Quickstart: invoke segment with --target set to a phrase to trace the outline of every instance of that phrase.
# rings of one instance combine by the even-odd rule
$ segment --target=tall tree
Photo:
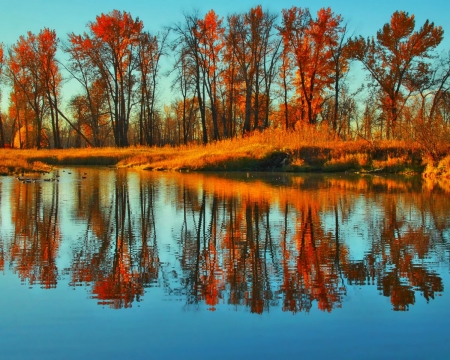
[[[56,53],[58,45],[58,40],[55,31],[45,28],[38,33],[38,35],[28,32],[27,37],[21,36],[16,44],[12,46],[9,52],[8,67],[8,75],[15,93],[21,92],[34,113],[34,130],[36,142],[35,146],[39,148],[43,145],[42,140],[44,126],[43,121],[46,116],[50,115],[53,140],[53,144],[55,148],[61,148],[59,116],[58,115],[58,107],[62,77],[56,59]]]
[[[449,104],[448,97],[450,89],[450,57],[438,59],[426,69],[427,71],[422,70],[413,72],[406,84],[408,91],[414,91],[419,96],[414,96],[411,101],[407,104],[402,128],[407,130],[405,135],[419,143],[428,157],[434,160],[438,160],[447,147],[448,141],[450,134],[450,129],[446,114]]]
[[[237,60],[237,50],[235,46],[235,32],[230,30],[230,24],[233,24],[236,19],[236,15],[227,19],[227,27],[224,36],[225,45],[223,51],[223,55],[222,59],[223,63],[223,68],[222,79],[224,84],[222,96],[222,104],[224,109],[222,114],[224,131],[224,136],[229,137],[233,137],[238,133],[237,106],[240,98],[239,63]]]
[[[426,20],[424,24],[418,31],[414,31],[415,27],[415,16],[402,11],[396,11],[391,17],[390,22],[385,24],[382,29],[377,32],[376,39],[359,37],[350,39],[349,46],[353,58],[359,60],[382,91],[383,96],[381,102],[387,114],[386,137],[390,138],[394,131],[399,114],[408,96],[403,92],[406,79],[414,71],[427,70],[426,61],[431,55],[431,51],[439,45],[443,38],[443,29]]]
[[[285,130],[289,130],[292,125],[289,120],[290,119],[289,108],[289,94],[292,90],[292,74],[293,60],[288,48],[285,43],[283,47],[281,54],[281,63],[279,67],[279,85],[281,94],[282,102],[283,112],[283,116],[284,126]]]
[[[281,49],[282,39],[275,38],[270,41],[267,41],[264,46],[264,52],[265,56],[263,62],[264,105],[264,118],[263,127],[268,129],[269,125],[269,119],[271,103],[272,90],[272,86],[277,76],[278,64],[281,57]]]
[[[96,17],[96,21],[88,23],[89,33],[78,37],[73,34],[69,35],[72,43],[76,39],[76,45],[70,53],[74,61],[74,55],[83,59],[87,65],[93,66],[97,74],[104,81],[107,91],[111,121],[116,146],[121,147],[128,146],[128,133],[131,111],[134,104],[134,93],[136,89],[136,74],[139,68],[139,43],[144,23],[138,19],[133,19],[130,13],[114,10]]]
[[[345,25],[338,31],[339,37],[337,41],[332,45],[330,47],[334,69],[333,73],[334,77],[334,107],[332,123],[333,129],[335,133],[338,133],[339,107],[340,109],[340,94],[342,85],[341,81],[347,72],[349,59],[347,48],[347,44],[348,40],[347,35],[347,26]]]
[[[221,51],[224,45],[223,38],[225,29],[222,26],[223,20],[218,18],[218,15],[211,9],[205,16],[205,18],[197,20],[198,28],[194,28],[195,34],[198,38],[200,43],[199,51],[199,55],[201,59],[201,67],[209,99],[213,125],[213,136],[214,140],[219,140],[218,111],[218,102],[219,70]]]
[[[0,108],[0,148],[4,147],[5,145],[4,133],[3,128],[3,122],[1,110]],[[2,75],[3,71],[4,61],[4,57],[3,44],[0,43],[0,85],[1,83]],[[1,101],[1,87],[0,89],[0,103]]]
[[[200,113],[202,130],[202,140],[203,144],[208,143],[208,135],[206,121],[206,107],[205,102],[206,88],[202,71],[202,61],[200,49],[201,45],[199,37],[195,35],[199,33],[199,18],[197,12],[192,15],[185,14],[184,23],[176,23],[172,29],[177,36],[172,45],[173,49],[177,51],[179,55],[179,58],[183,57],[183,66],[188,66],[190,69],[189,73],[192,77],[194,83],[197,100]]]
[[[278,29],[283,38],[284,45],[293,55],[297,69],[297,83],[298,91],[306,105],[306,109],[307,119],[310,124],[315,124],[321,107],[323,102],[323,93],[325,89],[330,88],[333,82],[333,65],[331,48],[337,45],[339,27],[342,20],[340,15],[335,15],[330,8],[323,8],[318,11],[316,19],[313,19],[308,9],[293,7],[291,9],[283,10],[282,26]]]
[[[93,146],[97,147],[100,146],[100,125],[101,111],[105,106],[108,99],[106,95],[107,86],[94,64],[92,59],[86,49],[90,46],[88,38],[70,33],[68,43],[63,46],[63,50],[69,55],[69,63],[65,67],[72,77],[77,80],[83,89],[84,95],[83,97],[87,106],[85,109],[90,117],[83,122],[88,123],[91,130],[93,141]],[[80,113],[75,117],[79,118]],[[81,131],[80,127],[78,126],[79,131]]]
[[[38,34],[37,41],[37,53],[39,60],[42,85],[46,96],[50,113],[54,146],[56,148],[61,148],[61,141],[58,108],[62,78],[56,59],[56,53],[58,45],[58,41],[55,31],[45,28]]]
[[[227,51],[233,54],[239,69],[238,75],[241,80],[245,102],[243,132],[247,133],[265,124],[260,124],[260,85],[264,78],[264,70],[265,60],[270,48],[269,44],[276,16],[268,12],[263,10],[261,6],[250,9],[249,13],[239,14],[235,14],[228,17],[227,46],[232,49]],[[252,114],[253,116],[253,125],[252,122]]]
[[[39,150],[43,144],[42,139],[43,122],[45,111],[46,94],[42,85],[42,81],[41,70],[38,55],[36,52],[37,47],[37,36],[29,31],[26,37],[21,36],[15,45],[10,48],[8,62],[8,76],[15,91],[21,93],[26,100],[26,102],[31,108],[34,114],[33,132],[35,136],[35,145]]]
[[[271,43],[272,32],[277,16],[266,11],[265,12],[260,5],[255,8],[252,8],[245,16],[246,23],[250,30],[249,46],[251,50],[251,58],[253,62],[252,69],[252,74],[254,77],[254,95],[253,114],[254,118],[252,130],[267,126],[268,120],[265,116],[264,123],[260,124],[260,112],[261,108],[260,99],[261,90],[260,85],[263,81],[265,85],[265,90],[270,89],[273,77],[274,63],[277,59],[278,46]],[[269,98],[267,97],[268,93],[266,91],[265,96],[265,104],[267,107]],[[273,57],[269,60],[270,54]],[[268,108],[265,109],[267,114]]]
[[[181,108],[177,115],[181,122],[180,130],[182,130],[182,135],[179,142],[187,145],[191,128],[194,123],[193,119],[195,118],[195,97],[196,91],[194,78],[192,72],[193,68],[189,66],[190,57],[188,48],[182,48],[178,53],[173,71],[177,74],[176,75],[171,86],[172,89],[178,89],[181,94],[181,107],[177,104],[177,108]],[[192,137],[189,139],[193,140]]]
[[[139,63],[140,81],[139,85],[140,91],[139,132],[139,141],[141,145],[147,144],[151,146],[155,145],[154,133],[155,131],[155,108],[158,80],[158,76],[160,68],[160,59],[165,54],[166,48],[166,40],[169,32],[165,31],[157,36],[153,36],[148,32],[143,32],[140,37],[139,42]]]

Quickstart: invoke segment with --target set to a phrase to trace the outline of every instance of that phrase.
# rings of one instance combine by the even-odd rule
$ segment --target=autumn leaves
[[[317,18],[313,18],[308,9],[292,7],[288,10],[283,10],[282,19],[282,25],[279,29],[283,40],[285,56],[289,56],[296,73],[296,78],[294,82],[299,96],[306,105],[304,110],[301,114],[301,120],[306,120],[311,124],[315,124],[326,94],[326,90],[331,88],[333,83],[337,84],[340,76],[339,71],[345,69],[348,58],[338,57],[332,56],[341,50],[337,47],[343,45],[339,40],[341,34],[345,34],[345,27],[341,27],[342,20],[340,16],[333,13],[330,8],[318,10]],[[338,101],[337,95],[334,101]]]
[[[116,147],[124,147],[129,145],[128,134],[133,104],[147,100],[149,67],[156,66],[159,59],[155,59],[154,51],[158,51],[156,40],[147,33],[143,32],[143,23],[137,19],[133,19],[129,13],[115,10],[108,14],[102,14],[96,18],[96,21],[88,24],[89,33],[78,36],[73,33],[69,35],[70,42],[65,49],[71,56],[70,67],[73,75],[84,88],[87,110],[92,114],[88,122],[92,131],[94,143],[98,146],[101,144],[99,130],[101,126],[100,113],[104,110],[108,109],[110,124]],[[102,92],[99,99],[93,99],[98,92]]]
[[[235,13],[223,18],[211,10],[202,18],[196,13],[186,14],[182,21],[155,35],[145,31],[143,22],[127,13],[115,10],[99,16],[87,25],[87,32],[81,35],[70,33],[66,42],[60,43],[54,30],[44,29],[37,35],[29,33],[10,47],[0,63],[7,65],[4,72],[11,87],[9,114],[0,123],[0,145],[13,142],[18,147],[107,146],[125,147],[131,144],[148,145],[203,143],[250,134],[254,131],[269,128],[297,129],[306,126],[320,127],[342,138],[392,139],[415,140],[429,128],[428,135],[448,132],[448,125],[443,114],[447,109],[446,93],[450,67],[432,62],[433,52],[443,39],[443,29],[427,21],[419,30],[415,30],[415,16],[396,11],[374,38],[349,37],[343,17],[324,7],[314,15],[306,8],[293,7],[282,11],[280,16],[257,6],[244,13]],[[354,60],[360,62],[368,73],[367,97],[357,104],[346,77]],[[62,70],[80,86],[80,91],[63,105]],[[159,95],[171,79],[173,92],[164,106]],[[57,61],[57,49],[62,50],[67,61]],[[160,71],[163,63],[167,72]],[[419,96],[424,100],[417,106]]]
[[[429,63],[425,60],[431,58],[431,51],[439,45],[443,38],[443,29],[427,21],[418,31],[414,31],[415,27],[414,15],[409,15],[404,12],[396,12],[392,15],[390,23],[386,23],[381,30],[377,31],[376,41],[372,38],[365,39],[360,36],[349,41],[348,46],[350,56],[361,62],[381,91],[381,102],[383,109],[387,115],[387,139],[392,135],[402,107],[410,94],[417,91],[420,87],[420,83],[426,81],[430,74]]]

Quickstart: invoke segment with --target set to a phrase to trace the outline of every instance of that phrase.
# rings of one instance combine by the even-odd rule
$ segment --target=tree
[[[228,58],[235,60],[238,67],[238,77],[241,81],[245,100],[244,111],[243,133],[247,133],[253,130],[261,127],[260,120],[260,85],[262,81],[267,80],[266,85],[270,90],[270,84],[273,79],[264,79],[265,76],[269,77],[273,76],[274,63],[277,58],[278,48],[275,52],[273,45],[270,43],[273,26],[277,16],[263,10],[261,6],[257,6],[244,14],[235,14],[228,17],[228,31],[226,36],[226,40],[229,54],[233,54],[233,57]],[[266,57],[271,54],[274,57],[267,69]],[[253,116],[253,126],[252,123],[252,114]]]
[[[103,79],[96,69],[93,60],[85,50],[88,46],[89,39],[73,34],[69,34],[69,40],[68,44],[64,45],[63,50],[70,55],[69,63],[65,68],[68,70],[72,77],[78,81],[82,87],[84,91],[83,99],[86,104],[85,110],[90,117],[83,122],[89,124],[91,130],[93,141],[93,146],[97,147],[100,146],[100,123],[101,111],[106,105],[108,98],[106,94],[107,86]],[[77,111],[76,119],[80,120],[80,115]],[[79,98],[77,102],[79,104],[82,98]],[[81,131],[81,129],[78,125],[78,131]],[[78,132],[78,136],[82,133]]]
[[[42,84],[50,111],[54,148],[61,148],[60,130],[58,108],[58,102],[62,78],[56,59],[56,54],[58,42],[55,31],[44,28],[39,34],[37,38],[37,54],[40,67],[40,71]]]
[[[37,37],[29,31],[26,37],[21,36],[15,45],[13,45],[9,51],[8,66],[8,76],[15,93],[20,92],[25,100],[27,105],[31,107],[34,117],[33,131],[35,135],[35,145],[39,150],[42,144],[41,140],[43,127],[43,121],[45,110],[45,103],[46,99],[42,81],[41,70],[38,55],[36,51],[37,47]]]
[[[254,119],[252,130],[260,128],[259,120],[260,116],[260,82],[264,79],[266,87],[270,90],[270,85],[272,81],[274,67],[274,63],[277,60],[278,46],[270,43],[273,27],[277,16],[263,11],[260,5],[251,9],[245,16],[245,21],[249,30],[250,35],[248,45],[251,51],[251,59],[253,63],[250,72],[254,77],[253,83],[254,85],[254,103],[253,105]],[[268,69],[266,61],[269,54],[274,52],[271,46],[275,46],[276,50]],[[269,123],[267,118],[263,125]]]
[[[213,136],[214,140],[219,140],[218,113],[218,97],[219,75],[219,67],[221,52],[224,45],[223,38],[225,29],[222,26],[223,19],[219,19],[214,10],[210,10],[205,16],[205,18],[197,20],[198,28],[194,28],[195,34],[199,40],[200,45],[199,50],[199,55],[201,59],[201,67],[206,88],[209,97],[213,126]]]
[[[151,146],[154,145],[155,117],[155,111],[156,96],[158,81],[158,75],[160,68],[160,63],[161,56],[165,53],[166,41],[169,32],[165,31],[157,36],[153,36],[147,32],[142,33],[139,40],[139,53],[140,89],[140,101],[139,124],[139,143],[142,145],[146,144]]]
[[[133,19],[130,13],[114,10],[96,17],[96,21],[88,23],[89,33],[79,36],[72,34],[68,35],[72,44],[68,51],[77,66],[91,66],[95,71],[95,76],[101,78],[106,87],[112,127],[116,146],[121,147],[128,146],[128,133],[131,111],[134,104],[134,93],[136,89],[136,74],[139,68],[139,45],[143,27],[143,23],[138,19]],[[92,81],[84,77],[89,75],[83,75],[83,85],[86,89],[86,80]]]
[[[264,118],[263,127],[268,129],[269,125],[269,117],[271,105],[272,85],[275,80],[277,76],[278,64],[281,57],[281,48],[282,40],[276,38],[272,40],[265,43],[264,46],[265,47],[264,52],[265,56],[263,61],[264,99]]]
[[[3,128],[3,121],[1,111],[0,109],[0,148],[4,147],[5,145],[4,133]],[[2,78],[2,77],[4,62],[4,55],[3,46],[0,42],[0,82]],[[1,91],[0,93],[0,103],[1,101]],[[0,83],[1,85],[1,81]]]
[[[51,123],[51,129],[53,136],[53,144],[55,148],[61,148],[59,117],[58,114],[60,112],[58,107],[62,77],[56,59],[56,53],[58,45],[58,40],[55,31],[44,27],[37,36],[29,31],[26,37],[21,36],[16,44],[12,46],[9,51],[7,76],[10,80],[11,86],[14,94],[13,98],[17,100],[21,98],[26,100],[26,104],[30,107],[34,113],[33,133],[35,134],[35,146],[39,149],[43,144],[42,139],[45,127],[44,121],[46,116],[50,115]],[[20,91],[21,96],[17,96]],[[20,103],[24,105],[25,101]],[[19,103],[14,104],[17,107]]]
[[[236,17],[228,17],[227,21],[228,27],[224,35],[224,39],[225,45],[222,58],[223,64],[222,80],[224,84],[222,96],[223,114],[224,137],[234,137],[238,132],[237,107],[240,97],[239,64],[237,60],[237,51],[234,45],[234,32],[230,30],[230,26],[234,21]]]
[[[285,130],[289,130],[291,125],[289,119],[289,94],[292,90],[292,57],[286,46],[284,46],[281,55],[281,63],[279,69],[280,88],[282,101],[282,106],[280,103],[280,111],[283,105],[283,117]],[[280,118],[280,123],[282,122]]]
[[[177,57],[173,71],[175,71],[176,75],[171,86],[172,89],[178,88],[181,94],[181,106],[177,103],[177,110],[182,109],[177,114],[177,118],[181,120],[182,135],[179,142],[187,145],[191,128],[194,123],[194,120],[196,111],[194,107],[195,105],[195,95],[196,91],[195,86],[195,82],[191,72],[192,68],[188,66],[189,60],[188,50],[184,48],[178,52]],[[193,140],[191,135],[191,140]]]
[[[315,124],[321,107],[323,102],[323,93],[325,89],[330,88],[333,82],[333,73],[334,69],[332,48],[336,47],[338,40],[339,27],[342,20],[340,15],[335,15],[330,8],[323,8],[318,11],[316,19],[313,19],[308,9],[293,7],[291,9],[283,10],[282,26],[278,28],[283,39],[285,49],[292,53],[297,69],[297,87],[302,101],[306,102],[306,113],[309,124]]]
[[[185,20],[184,24],[180,23],[175,24],[172,29],[177,36],[171,47],[178,52],[178,58],[182,59],[182,66],[187,66],[190,70],[186,72],[191,76],[194,84],[200,114],[202,130],[202,140],[203,144],[208,144],[208,135],[206,123],[205,84],[202,72],[202,61],[200,49],[201,46],[199,37],[195,35],[199,33],[199,21],[198,14],[196,13],[192,15],[185,15]]]
[[[69,102],[69,106],[72,117],[74,119],[72,128],[75,132],[75,147],[80,147],[82,143],[81,140],[84,139],[86,145],[98,147],[101,146],[114,146],[114,140],[112,134],[112,129],[110,125],[106,88],[100,79],[93,82],[89,88],[87,93],[83,94],[78,94],[72,97]]]
[[[426,70],[414,71],[407,81],[406,87],[409,91],[414,92],[418,95],[412,97],[412,101],[409,101],[404,112],[404,118],[409,121],[403,127],[406,136],[419,143],[429,158],[436,161],[444,154],[445,154],[450,134],[450,129],[447,114],[449,103],[448,99],[450,87],[450,57],[438,59],[433,63]]]
[[[363,37],[353,38],[349,41],[349,50],[353,58],[359,60],[382,91],[381,103],[387,114],[386,136],[388,140],[394,132],[396,123],[400,112],[410,93],[405,94],[404,90],[405,82],[414,71],[422,72],[427,70],[426,59],[431,58],[431,51],[439,45],[443,38],[443,29],[439,26],[435,26],[427,20],[418,31],[414,31],[415,25],[415,16],[402,11],[396,11],[391,17],[390,22],[385,24],[382,29],[377,32],[376,39],[372,38],[363,39]]]
[[[12,140],[11,144],[15,147],[20,148],[29,147],[33,147],[34,140],[28,132],[33,122],[32,110],[24,94],[20,90],[18,86],[12,86],[10,94],[10,99],[8,111],[8,115],[13,121],[11,135]],[[26,131],[20,131],[21,129]],[[25,132],[25,134],[21,133]]]
[[[332,61],[334,68],[333,75],[334,73],[334,109],[332,123],[334,132],[338,134],[338,124],[340,104],[340,94],[342,85],[341,81],[347,72],[348,70],[348,66],[349,58],[347,50],[347,26],[343,26],[340,30],[338,39],[335,44],[330,46]]]

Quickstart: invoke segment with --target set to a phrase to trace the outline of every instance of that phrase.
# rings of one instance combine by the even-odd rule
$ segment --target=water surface
[[[450,303],[448,294],[450,262],[450,205],[448,191],[422,183],[420,179],[373,176],[254,174],[182,174],[87,168],[58,169],[50,174],[26,182],[10,177],[0,177],[0,345],[6,358],[145,358],[149,357],[218,358],[265,358],[285,356],[330,357],[445,357],[449,350]]]

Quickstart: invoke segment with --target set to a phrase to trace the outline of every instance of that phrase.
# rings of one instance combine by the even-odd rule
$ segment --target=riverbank
[[[423,177],[431,180],[440,179],[445,179],[450,180],[450,155],[448,155],[436,163],[429,162],[422,173]]]
[[[272,171],[295,172],[381,172],[385,173],[430,174],[428,177],[450,176],[450,157],[444,159],[436,166],[428,164],[419,145],[400,141],[348,141],[336,140],[314,131],[304,131],[288,132],[276,130],[270,130],[247,137],[214,142],[207,145],[194,145],[158,148],[154,147],[102,148],[47,150],[24,150],[4,149],[0,150],[0,175],[16,174],[48,171],[53,166],[64,166],[83,165],[129,167],[147,170],[168,171]],[[434,167],[440,171],[433,171]]]

